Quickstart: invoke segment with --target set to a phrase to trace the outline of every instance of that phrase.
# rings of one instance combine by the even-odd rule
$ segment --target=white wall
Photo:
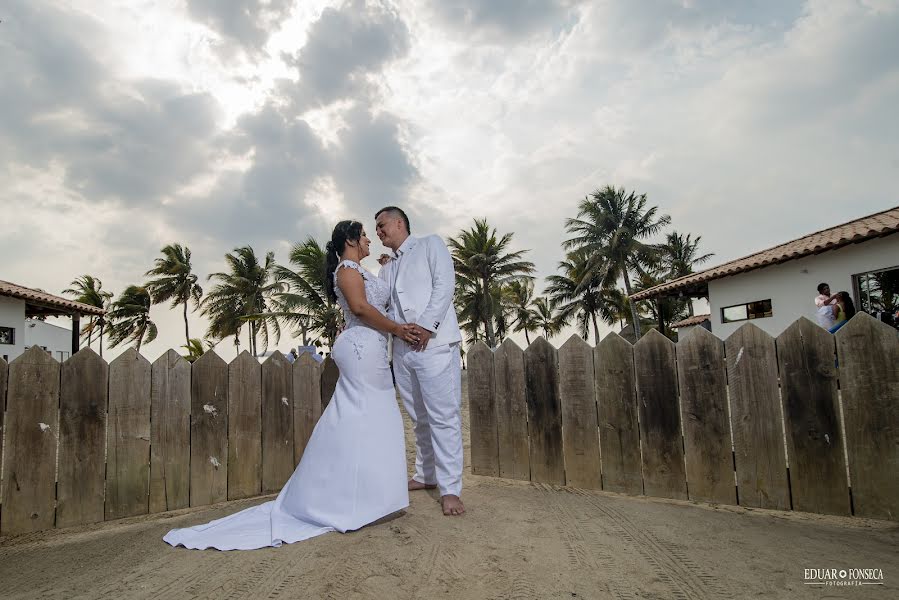
[[[40,321],[28,319],[25,323],[24,347],[36,345],[46,348],[57,361],[62,362],[71,356],[71,328],[66,328]]]
[[[816,287],[821,282],[829,283],[832,293],[847,291],[853,294],[852,276],[863,272],[899,266],[899,233],[848,246],[839,249],[708,282],[712,332],[723,340],[745,323],[752,323],[775,337],[798,318],[804,316],[815,322],[815,310],[814,299],[817,294]],[[728,323],[721,323],[721,308],[767,298],[772,300],[772,317]]]
[[[0,326],[13,328],[15,330],[14,337],[15,343],[12,345],[0,344],[0,358],[6,356],[8,361],[11,361],[23,353],[25,344],[24,342],[25,302],[24,300],[0,296]]]

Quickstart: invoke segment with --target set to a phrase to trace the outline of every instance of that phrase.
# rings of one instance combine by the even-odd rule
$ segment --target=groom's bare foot
[[[441,497],[441,503],[444,515],[449,516],[455,516],[462,515],[465,511],[464,505],[459,497],[455,495],[448,494]]]
[[[414,479],[414,478],[408,480],[408,490],[413,491],[430,489],[434,489],[438,486],[434,484],[425,484]]]

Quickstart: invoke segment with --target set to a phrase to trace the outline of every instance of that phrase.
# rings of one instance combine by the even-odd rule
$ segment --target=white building
[[[647,289],[632,296],[635,301],[669,297],[707,298],[710,306],[709,324],[712,332],[723,340],[746,322],[751,322],[776,337],[802,315],[815,322],[815,299],[818,283],[828,283],[832,292],[849,291],[857,308],[895,326],[899,307],[899,230],[899,206],[885,211],[826,229],[745,257]]]
[[[104,311],[96,307],[80,303],[41,291],[0,280],[0,356],[9,363],[33,345],[40,346],[58,360],[63,361],[79,348],[79,336],[69,328],[65,328],[38,320],[36,317],[72,317],[76,333],[80,328],[80,316],[104,316]]]

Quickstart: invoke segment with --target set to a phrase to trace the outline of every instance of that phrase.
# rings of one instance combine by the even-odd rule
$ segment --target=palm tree
[[[211,317],[208,335],[214,339],[219,339],[234,334],[237,345],[239,332],[243,323],[249,321],[250,333],[249,338],[251,354],[257,355],[257,334],[261,333],[264,347],[267,348],[270,336],[269,329],[271,325],[279,335],[277,322],[269,319],[255,319],[258,315],[269,312],[268,305],[270,298],[274,293],[282,290],[284,286],[280,282],[271,282],[274,265],[274,252],[267,252],[264,263],[260,263],[251,246],[238,247],[231,253],[224,255],[230,271],[210,274],[208,279],[219,281],[201,304],[202,314]]]
[[[87,274],[79,277],[71,282],[71,288],[65,289],[62,293],[74,296],[75,301],[102,309],[107,309],[114,293],[102,290],[102,281],[98,278]],[[99,325],[100,329],[99,341],[100,345],[100,354],[102,358],[102,338],[105,321],[104,317],[91,315],[89,320],[82,328],[80,334],[83,339],[87,334],[87,345],[91,346],[93,332]]]
[[[194,362],[202,356],[207,351],[212,349],[216,344],[210,340],[205,341],[206,345],[205,349],[203,345],[204,342],[198,338],[191,338],[188,343],[181,347],[185,349],[186,353],[183,357],[189,362]]]
[[[548,298],[541,296],[534,301],[535,312],[537,316],[536,322],[540,330],[543,332],[544,338],[548,340],[559,333],[567,323],[564,317],[556,313],[552,304]]]
[[[192,272],[191,257],[191,251],[185,246],[178,244],[169,244],[161,249],[162,257],[155,259],[155,267],[144,274],[148,276],[153,276],[157,278],[147,282],[146,286],[154,303],[161,303],[171,300],[171,308],[176,308],[179,304],[183,305],[183,314],[187,344],[191,342],[188,323],[188,303],[193,302],[195,309],[199,307],[200,302],[203,292],[201,286],[197,283],[198,277]]]
[[[157,337],[158,331],[156,326],[150,318],[151,296],[145,287],[131,285],[126,288],[116,301],[112,303],[108,316],[110,321],[109,333],[110,341],[110,347],[114,347],[125,341],[135,342],[138,354],[142,344],[151,342]]]
[[[272,294],[271,311],[251,317],[256,319],[273,321],[273,326],[279,337],[281,328],[276,324],[280,320],[294,327],[293,337],[301,337],[303,346],[309,345],[310,341],[317,344],[319,339],[310,340],[310,333],[322,337],[329,347],[333,345],[343,322],[343,316],[339,306],[330,299],[327,293],[327,254],[314,238],[310,237],[303,242],[294,245],[289,255],[289,261],[294,268],[276,265],[273,270],[275,281],[284,285],[281,290]]]
[[[456,238],[450,238],[449,244],[453,257],[457,277],[463,280],[463,286],[471,295],[470,318],[484,326],[486,343],[491,347],[496,347],[496,338],[494,324],[497,307],[496,303],[501,287],[512,281],[522,279],[531,279],[535,268],[533,262],[521,260],[527,250],[506,252],[514,234],[509,233],[498,239],[496,229],[491,227],[485,219],[475,219],[472,229],[461,231]]]
[[[550,304],[556,307],[558,313],[565,320],[576,319],[579,333],[585,341],[589,340],[588,332],[591,324],[593,329],[595,342],[599,342],[598,318],[610,325],[614,324],[619,314],[617,309],[623,294],[613,286],[614,282],[602,282],[589,268],[589,260],[581,253],[573,252],[568,255],[567,260],[559,263],[560,275],[550,275],[547,279],[549,284],[546,291],[550,296]]]
[[[698,235],[694,241],[689,234],[684,235],[675,231],[667,234],[666,241],[660,248],[662,266],[665,272],[667,281],[688,275],[694,272],[694,266],[703,264],[713,257],[714,253],[699,254],[699,245],[702,238]],[[692,301],[687,300],[688,315],[693,316]]]
[[[641,332],[637,308],[630,297],[633,292],[631,284],[631,274],[651,267],[659,261],[657,247],[643,242],[647,238],[658,233],[662,228],[670,223],[669,215],[657,215],[657,207],[646,207],[646,194],[638,195],[609,185],[580,201],[577,219],[566,219],[566,230],[574,236],[565,242],[564,247],[581,253],[589,258],[588,269],[592,275],[604,281],[623,279],[627,295],[636,338],[640,338]],[[593,279],[584,279],[587,283]]]
[[[534,307],[534,284],[532,280],[517,280],[509,283],[506,287],[506,293],[504,297],[513,315],[513,320],[514,332],[524,331],[527,345],[530,345],[529,333],[535,332],[540,330],[537,320],[538,316]]]

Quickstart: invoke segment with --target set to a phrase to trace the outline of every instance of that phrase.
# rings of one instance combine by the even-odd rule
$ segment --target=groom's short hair
[[[406,232],[411,235],[410,223],[408,217],[405,212],[401,209],[395,206],[388,206],[381,209],[375,214],[376,220],[379,216],[379,215],[386,212],[391,213],[395,217],[402,219],[406,228]]]

